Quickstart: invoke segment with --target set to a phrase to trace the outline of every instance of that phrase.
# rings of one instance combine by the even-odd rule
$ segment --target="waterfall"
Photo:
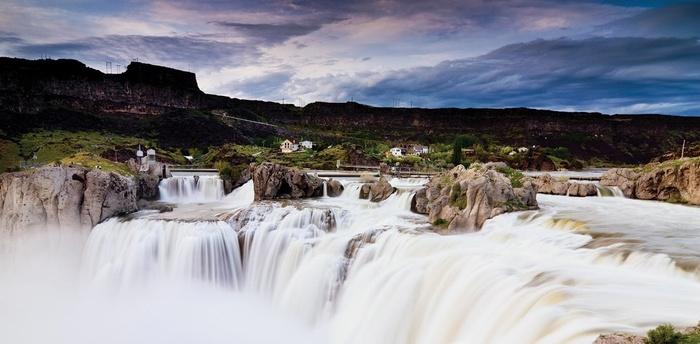
[[[597,182],[596,186],[598,190],[598,196],[601,197],[625,197],[624,194],[620,188],[615,186],[603,186],[598,183]]]
[[[223,181],[217,176],[175,176],[161,180],[159,185],[160,199],[163,201],[177,203],[188,203],[209,202],[219,200],[224,197]]]
[[[112,219],[95,227],[91,233],[85,249],[84,260],[86,264],[83,272],[86,279],[94,283],[117,287],[143,283],[155,280],[179,282],[200,281],[233,288],[237,287],[241,279],[241,265],[238,241],[235,233],[225,222],[191,222],[139,219],[124,221]]]
[[[206,220],[178,220],[171,214],[139,213],[101,223],[92,230],[84,247],[81,272],[84,288],[125,290],[144,285],[156,286],[154,294],[123,300],[129,304],[160,300],[171,307],[153,306],[155,318],[170,319],[161,325],[165,333],[184,333],[190,322],[170,315],[196,309],[203,313],[189,316],[197,320],[210,309],[216,309],[216,316],[205,318],[206,334],[225,343],[224,326],[207,326],[218,318],[235,319],[235,328],[251,328],[244,341],[255,342],[268,332],[287,331],[287,322],[322,337],[301,333],[323,343],[591,343],[599,333],[614,331],[641,332],[666,321],[683,327],[696,324],[700,305],[700,272],[691,267],[700,265],[699,223],[700,208],[611,197],[576,198],[538,195],[541,210],[505,214],[487,221],[481,232],[443,236],[430,231],[426,216],[410,213],[411,198],[423,182],[399,179],[390,181],[398,190],[382,203],[359,199],[360,181],[342,180],[345,190],[341,196],[279,202],[254,202],[251,181],[215,203],[185,206],[213,212]],[[133,326],[154,321],[129,312],[122,322]],[[171,290],[183,285],[196,287],[193,292],[171,296]],[[244,321],[249,314],[263,323],[261,328]],[[263,319],[283,316],[271,325]],[[172,338],[150,342],[173,342]]]

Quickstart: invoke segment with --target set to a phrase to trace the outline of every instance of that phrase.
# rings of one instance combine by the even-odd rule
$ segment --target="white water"
[[[216,201],[222,199],[224,195],[223,181],[217,175],[204,175],[202,176],[175,176],[163,179],[159,185],[160,200],[167,202],[180,203],[196,203]]]
[[[480,233],[443,236],[429,232],[425,217],[409,212],[412,191],[421,181],[391,180],[398,192],[382,203],[358,199],[361,183],[343,180],[345,191],[340,197],[281,203],[269,202],[252,205],[252,184],[248,184],[220,201],[201,205],[184,205],[169,214],[143,213],[130,220],[111,220],[97,226],[87,240],[82,260],[80,294],[100,291],[101,298],[88,310],[108,314],[109,327],[85,315],[85,308],[75,312],[82,325],[102,329],[125,342],[169,343],[222,342],[436,343],[590,343],[600,333],[617,330],[639,332],[664,322],[690,326],[700,320],[700,273],[679,268],[675,259],[683,259],[684,264],[700,261],[700,208],[614,198],[577,198],[539,195],[542,210],[504,215],[489,221]],[[76,343],[119,342],[89,331],[92,336],[59,335]],[[118,332],[119,324],[140,334],[136,341]],[[115,292],[122,307],[109,303]],[[618,240],[605,244],[597,235]],[[192,339],[194,334],[206,334],[206,339]],[[204,316],[212,308],[217,316]],[[0,309],[10,319],[14,314]]]

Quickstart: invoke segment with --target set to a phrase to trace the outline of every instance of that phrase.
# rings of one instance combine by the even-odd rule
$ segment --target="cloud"
[[[679,38],[700,37],[700,4],[685,4],[668,7],[650,9],[631,17],[617,20],[598,27],[596,32],[600,34],[620,36],[653,37],[675,37]]]
[[[580,40],[564,39],[544,40],[508,45],[476,58],[445,61],[434,66],[407,69],[370,76],[343,77],[331,76],[326,78],[291,80],[295,90],[311,92],[301,96],[331,100],[344,100],[350,97],[372,104],[387,105],[399,101],[427,107],[527,107],[602,111],[663,110],[678,114],[700,114],[700,104],[695,100],[700,92],[700,43],[695,39],[653,38],[597,38]],[[325,87],[320,92],[309,85]]]
[[[100,66],[105,60],[125,64],[136,58],[144,62],[168,65],[184,69],[189,69],[193,66],[200,68],[215,68],[244,63],[256,57],[258,53],[254,48],[241,44],[223,42],[192,37],[164,36],[112,35],[100,37],[90,37],[79,40],[67,42],[42,44],[33,44],[22,41],[12,48],[15,55],[31,58],[35,58],[39,55],[48,55],[54,58],[75,58]]]
[[[213,23],[226,28],[233,29],[249,38],[253,42],[257,41],[270,44],[283,42],[293,37],[305,35],[321,28],[321,24],[310,24],[304,25],[292,23],[284,24],[253,24],[234,22],[228,22],[218,21]]]

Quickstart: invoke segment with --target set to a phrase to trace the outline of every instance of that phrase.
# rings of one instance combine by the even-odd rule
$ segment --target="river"
[[[199,183],[181,179],[163,180],[161,195],[178,206],[170,213],[147,211],[105,221],[88,233],[49,230],[38,233],[4,234],[0,248],[0,339],[6,343],[493,343],[591,343],[601,332],[620,331],[639,333],[667,321],[680,326],[694,325],[700,318],[700,208],[613,197],[580,198],[539,195],[540,210],[501,215],[488,221],[480,233],[441,235],[432,232],[425,216],[410,212],[411,196],[425,179],[392,179],[399,191],[380,204],[359,199],[359,181],[344,179],[345,190],[339,198],[324,197],[310,200],[253,203],[252,182],[224,196],[217,178]]]

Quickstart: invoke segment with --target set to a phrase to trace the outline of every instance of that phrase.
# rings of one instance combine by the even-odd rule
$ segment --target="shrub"
[[[444,227],[448,225],[449,224],[445,219],[439,218],[433,222],[433,225],[439,227]]]
[[[523,182],[524,176],[521,172],[510,167],[504,167],[506,168],[501,168],[497,169],[497,171],[505,175],[510,181],[511,182],[511,186],[515,188],[518,188],[523,186]]]
[[[647,332],[647,338],[643,339],[646,344],[680,344],[683,336],[678,332],[675,329],[672,325],[668,324],[663,324],[654,329]]]

